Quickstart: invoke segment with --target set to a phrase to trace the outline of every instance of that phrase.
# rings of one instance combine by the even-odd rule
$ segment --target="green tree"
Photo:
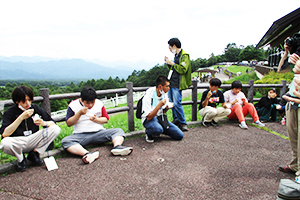
[[[237,62],[239,58],[240,57],[238,57],[241,51],[241,49],[237,47],[236,43],[229,43],[225,49],[224,52],[225,58],[227,62]]]

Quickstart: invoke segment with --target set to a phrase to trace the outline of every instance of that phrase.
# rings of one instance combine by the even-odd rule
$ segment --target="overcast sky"
[[[174,57],[169,51],[167,41],[173,37],[177,37],[181,40],[183,49],[190,54],[191,59],[208,58],[211,53],[218,55],[222,54],[228,43],[235,43],[239,45],[256,45],[267,31],[274,21],[295,10],[300,6],[300,0],[281,1],[277,0],[254,0],[250,1],[232,0],[196,1],[182,0],[178,1],[160,0],[143,1],[139,0],[113,0],[109,1],[99,0],[53,0],[49,1],[15,0],[0,0],[0,56],[37,56],[59,58],[69,58],[96,59],[106,61],[126,61],[135,62],[139,61],[163,63],[164,56]]]

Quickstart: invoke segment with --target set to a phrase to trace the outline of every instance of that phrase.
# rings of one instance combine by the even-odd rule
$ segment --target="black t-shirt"
[[[9,108],[4,112],[2,126],[0,130],[1,137],[6,127],[13,123],[23,111],[19,108],[17,104],[15,104]],[[18,127],[10,137],[23,136],[24,136],[24,131],[31,130],[33,134],[39,130],[39,126],[35,125],[31,116],[25,120],[22,121]],[[37,114],[45,121],[54,121],[50,116],[49,114],[44,111],[41,107],[32,104],[31,107],[34,111],[32,116],[36,115]]]
[[[223,103],[225,102],[223,93],[219,90],[217,90],[217,92],[212,94],[212,95],[209,99],[209,101],[207,106],[216,107],[219,103]],[[205,100],[207,95],[210,90],[209,88],[208,90],[204,91],[202,95],[201,101],[199,106],[199,110],[203,108],[202,105],[202,104]]]
[[[170,80],[170,87],[175,88],[179,88],[180,82],[180,75],[174,68],[174,66],[172,66],[172,68],[173,72],[171,77]],[[182,52],[181,50],[178,56],[177,53],[174,58],[174,60],[175,64],[179,64],[179,60]]]

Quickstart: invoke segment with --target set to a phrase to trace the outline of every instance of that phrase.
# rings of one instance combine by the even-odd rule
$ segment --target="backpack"
[[[142,100],[144,96],[141,98],[140,98],[137,104],[136,118],[141,119],[142,113],[143,115],[142,108]]]
[[[144,112],[142,110],[142,100],[144,96],[140,98],[137,104],[136,118],[141,119],[141,117]],[[153,98],[151,98],[151,106],[153,103]]]
[[[280,182],[278,190],[278,195],[277,199],[279,200],[284,199],[300,199],[300,184],[293,181],[289,179],[281,179]]]

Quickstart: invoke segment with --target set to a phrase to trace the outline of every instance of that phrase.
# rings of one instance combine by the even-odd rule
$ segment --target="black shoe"
[[[202,122],[201,122],[204,127],[208,127],[212,124],[209,122],[205,122],[203,119]]]
[[[212,127],[213,126],[218,126],[218,122],[215,122],[213,119],[211,122]]]
[[[146,134],[146,141],[149,143],[153,143],[154,141],[154,140],[153,136]]]
[[[27,168],[26,158],[25,157],[23,153],[23,159],[20,163],[18,162],[17,161],[16,170],[22,172],[26,170]]]
[[[177,119],[175,119],[171,122],[177,126],[180,124],[179,120]]]
[[[180,129],[183,131],[188,131],[188,129],[187,124],[180,124]]]
[[[44,162],[39,156],[39,153],[34,151],[30,151],[28,154],[27,159],[32,162],[33,165],[37,166],[41,166]]]

